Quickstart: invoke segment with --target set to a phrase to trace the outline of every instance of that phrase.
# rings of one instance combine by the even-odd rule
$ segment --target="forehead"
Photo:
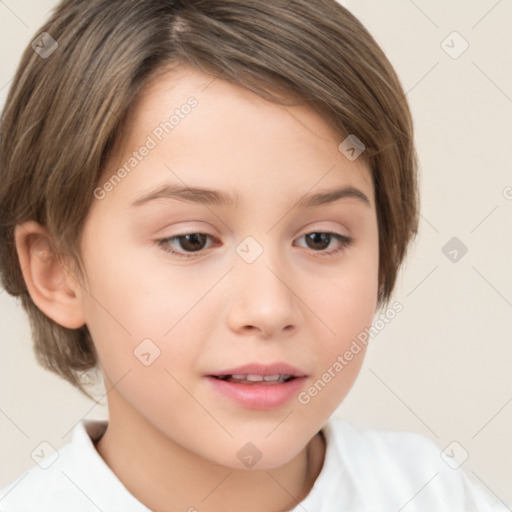
[[[317,181],[321,188],[342,184],[363,186],[368,197],[374,196],[369,166],[362,157],[352,162],[346,159],[337,148],[343,139],[329,120],[305,104],[296,96],[286,98],[294,100],[293,106],[285,106],[265,100],[248,89],[183,66],[157,76],[145,87],[132,107],[126,125],[125,134],[108,169],[110,173],[125,162],[129,156],[151,138],[155,146],[137,167],[123,186],[124,195],[132,197],[134,192],[147,191],[153,185],[167,179],[176,184],[236,190],[241,187],[254,191],[254,187],[278,187],[293,194],[294,190],[311,190]]]

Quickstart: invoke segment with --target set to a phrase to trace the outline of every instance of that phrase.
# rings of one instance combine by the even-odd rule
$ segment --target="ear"
[[[81,287],[77,281],[67,269],[62,259],[57,257],[50,233],[42,226],[34,221],[28,221],[16,226],[14,232],[15,243],[24,279],[29,293],[36,306],[47,316],[63,327],[75,329],[85,325],[85,318],[83,313]]]

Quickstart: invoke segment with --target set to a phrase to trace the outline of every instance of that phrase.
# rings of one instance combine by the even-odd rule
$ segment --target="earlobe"
[[[64,262],[58,256],[52,243],[52,238],[47,229],[34,221],[28,221],[15,227],[14,237],[19,260],[28,291],[36,306],[47,316],[60,325],[69,328],[79,328],[85,324],[82,302],[81,287],[65,266]]]

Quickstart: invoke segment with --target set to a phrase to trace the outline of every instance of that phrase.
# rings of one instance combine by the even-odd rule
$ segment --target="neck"
[[[281,467],[265,470],[241,470],[223,466],[205,459],[177,444],[153,427],[143,418],[127,408],[119,407],[119,403],[109,399],[109,422],[106,432],[96,445],[96,449],[118,478],[133,496],[151,510],[157,512],[176,510],[210,512],[228,512],[242,510],[246,512],[279,512],[293,509],[308,494],[322,467],[325,451],[325,441],[322,434],[318,434],[291,460]]]

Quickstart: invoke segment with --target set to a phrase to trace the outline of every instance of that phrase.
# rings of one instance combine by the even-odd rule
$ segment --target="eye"
[[[345,249],[351,244],[353,240],[346,236],[337,233],[329,232],[312,232],[306,234],[299,238],[305,238],[310,248],[314,248],[315,252],[319,252],[321,256],[327,256],[339,253]],[[335,248],[328,251],[324,250],[330,245],[333,240],[337,241],[337,245]]]
[[[162,239],[156,241],[161,248],[166,252],[183,257],[193,257],[195,254],[187,254],[188,251],[193,253],[198,252],[204,249],[205,241],[209,239],[211,240],[215,239],[210,235],[203,233],[187,233],[185,234],[177,235]],[[174,241],[184,249],[185,254],[179,251],[176,251],[172,249]]]
[[[176,235],[162,239],[156,240],[157,245],[167,252],[177,256],[187,258],[194,257],[195,253],[199,253],[205,249],[205,245],[208,240],[212,240],[217,241],[214,237],[205,233],[183,233],[185,234]],[[305,238],[309,247],[322,256],[327,256],[342,252],[345,249],[352,243],[353,239],[337,233],[329,232],[313,232],[303,235],[298,239]],[[332,240],[337,241],[336,247],[330,250],[326,250],[331,244]],[[172,249],[177,247],[179,250]]]

